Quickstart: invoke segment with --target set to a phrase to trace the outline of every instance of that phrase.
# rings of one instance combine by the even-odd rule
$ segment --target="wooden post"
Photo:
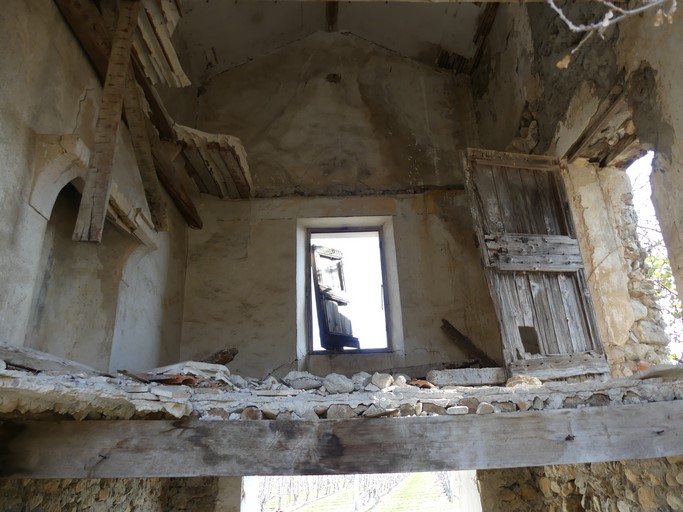
[[[101,104],[96,125],[94,145],[74,232],[73,240],[101,242],[111,188],[114,157],[118,129],[121,117],[124,92],[129,71],[132,37],[137,25],[137,20],[140,4],[139,0],[121,0],[119,7],[119,14],[103,90]]]

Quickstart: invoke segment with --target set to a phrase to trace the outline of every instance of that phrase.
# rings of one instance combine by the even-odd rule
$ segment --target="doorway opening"
[[[282,476],[244,477],[241,510],[252,512],[363,512],[404,511],[441,512],[445,510],[465,510],[472,512],[482,512],[476,472],[472,471],[451,471],[408,473],[339,475]]]

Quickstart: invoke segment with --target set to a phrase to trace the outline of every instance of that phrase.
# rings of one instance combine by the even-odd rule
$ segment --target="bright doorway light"
[[[243,477],[243,498],[241,510],[245,512],[433,512],[458,511],[477,512],[482,511],[476,471],[443,471],[439,472],[347,475],[323,475],[283,477]]]

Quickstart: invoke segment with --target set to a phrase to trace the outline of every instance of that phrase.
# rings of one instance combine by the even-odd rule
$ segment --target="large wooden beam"
[[[118,129],[121,118],[124,92],[128,75],[133,34],[137,26],[137,20],[140,4],[139,0],[122,0],[119,5],[118,20],[111,49],[95,131],[94,145],[88,173],[82,195],[73,238],[80,241],[101,241],[103,228],[106,216],[113,175],[113,167]]]
[[[142,88],[150,108],[156,130],[151,131],[149,136],[154,160],[159,179],[188,225],[198,229],[202,227],[202,221],[197,210],[188,193],[176,176],[175,169],[161,149],[157,133],[166,139],[175,140],[172,121],[154,88],[147,80],[137,59],[133,55],[132,64],[139,84]],[[54,0],[101,79],[105,78],[111,47],[111,41],[103,16],[91,0]]]
[[[233,476],[403,472],[497,468],[597,462],[682,455],[683,448],[683,401],[670,401],[635,405],[481,415],[305,421],[209,421],[187,420],[172,421],[136,420],[114,421],[0,421],[0,477],[31,478],[185,477],[203,475]]]
[[[127,122],[131,135],[132,142],[142,181],[153,222],[157,231],[169,231],[168,220],[165,204],[162,197],[150,143],[150,139],[146,124],[147,118],[143,112],[132,66],[130,66],[124,93],[124,109]]]

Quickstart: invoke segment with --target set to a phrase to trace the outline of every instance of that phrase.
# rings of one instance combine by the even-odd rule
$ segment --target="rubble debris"
[[[409,385],[418,387],[419,388],[425,388],[427,389],[436,388],[436,386],[430,382],[426,380],[420,379],[414,379],[407,382]]]
[[[506,387],[513,387],[521,385],[530,386],[538,386],[542,385],[542,381],[536,377],[523,375],[516,375],[507,380]]]
[[[477,408],[476,413],[476,414],[481,415],[486,414],[490,414],[495,412],[495,409],[493,405],[487,402],[480,402]]]
[[[354,383],[355,390],[357,391],[361,390],[370,383],[371,377],[370,373],[364,372],[360,372],[352,375],[352,380]]]
[[[394,379],[392,375],[375,372],[371,378],[371,383],[381,389],[387,388],[392,385]]]
[[[150,382],[155,382],[172,385],[188,385],[192,386],[203,385],[216,385],[219,383],[228,387],[232,388],[233,384],[230,380],[230,372],[228,368],[223,365],[204,362],[192,361],[186,361],[158,368],[134,375],[137,377]]]
[[[327,419],[343,419],[354,418],[358,416],[356,412],[348,405],[342,404],[333,404],[327,409],[326,414]]]
[[[327,392],[332,394],[339,393],[347,393],[355,391],[355,383],[351,379],[339,374],[333,373],[330,374],[324,379],[323,384]]]
[[[291,371],[282,379],[286,384],[295,389],[304,389],[302,390],[316,389],[322,387],[323,383],[323,379],[307,372],[295,371]]]
[[[500,384],[506,381],[506,371],[502,368],[465,368],[454,370],[438,370],[430,371],[427,375],[427,380],[437,386],[489,385]]]
[[[466,406],[462,406],[458,405],[456,406],[452,406],[445,410],[448,415],[455,415],[468,414],[470,409]]]
[[[233,360],[238,353],[238,349],[233,347],[233,348],[224,349],[217,352],[202,361],[205,362],[215,364],[226,365]]]
[[[4,361],[5,366],[9,365],[17,368],[44,373],[61,374],[106,375],[109,375],[93,368],[82,364],[47,353],[25,347],[0,343],[0,360]]]

